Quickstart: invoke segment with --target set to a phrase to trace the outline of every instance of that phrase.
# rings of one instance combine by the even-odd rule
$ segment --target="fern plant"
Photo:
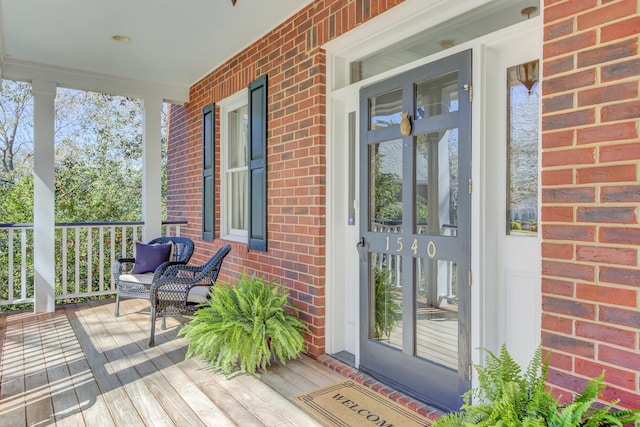
[[[263,369],[274,359],[283,364],[288,360],[295,358],[305,349],[304,333],[308,330],[303,322],[294,314],[297,310],[288,300],[288,291],[280,289],[273,281],[266,283],[264,278],[248,277],[244,271],[235,286],[222,283],[213,287],[210,293],[210,299],[194,315],[191,321],[177,333],[190,340],[186,358],[198,355],[204,356],[215,369],[228,375],[238,368],[243,372],[254,374],[258,368]]]
[[[588,383],[583,392],[577,395],[571,403],[562,406],[546,388],[545,380],[548,369],[548,356],[543,362],[541,348],[537,349],[526,371],[522,370],[503,345],[498,357],[489,350],[483,349],[488,355],[485,367],[474,365],[478,373],[479,388],[468,391],[463,397],[464,402],[460,412],[448,413],[434,423],[434,427],[502,426],[507,427],[583,427],[622,426],[640,419],[640,411],[636,410],[615,411],[613,408],[617,401],[603,407],[597,404],[597,399],[605,385],[601,384],[605,373]]]
[[[400,291],[391,280],[391,275],[388,270],[381,268],[375,268],[374,272],[375,276],[374,280],[375,302],[373,330],[373,338],[379,340],[386,336],[388,339],[396,324],[396,314],[401,308],[399,301],[401,297]]]

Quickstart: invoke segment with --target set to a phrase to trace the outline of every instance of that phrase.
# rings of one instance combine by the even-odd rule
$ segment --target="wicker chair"
[[[120,258],[114,261],[112,265],[112,274],[117,288],[115,309],[114,316],[119,317],[119,303],[121,297],[149,299],[150,290],[153,280],[159,278],[166,269],[173,265],[180,265],[188,263],[194,250],[194,245],[193,241],[185,237],[181,237],[163,236],[150,241],[149,244],[166,244],[170,242],[174,245],[170,261],[160,264],[153,273],[137,274],[131,274],[135,264],[135,258]]]
[[[161,277],[155,280],[151,286],[150,296],[151,304],[151,328],[149,346],[155,346],[155,324],[158,317],[162,318],[162,330],[166,328],[165,317],[174,317],[192,314],[198,309],[201,304],[206,302],[209,297],[210,288],[215,284],[224,259],[231,249],[231,245],[224,245],[204,264],[200,266],[175,265],[168,268]]]

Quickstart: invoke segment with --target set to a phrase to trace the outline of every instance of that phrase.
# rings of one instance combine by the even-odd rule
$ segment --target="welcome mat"
[[[293,401],[300,407],[328,426],[333,427],[363,427],[367,426],[396,427],[430,426],[431,422],[426,418],[351,380],[348,380],[294,396]]]

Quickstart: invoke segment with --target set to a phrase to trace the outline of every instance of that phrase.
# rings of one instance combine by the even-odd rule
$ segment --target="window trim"
[[[217,103],[219,108],[220,120],[220,200],[221,207],[220,212],[220,235],[221,239],[247,244],[248,242],[248,229],[240,231],[233,232],[228,222],[229,220],[231,205],[228,201],[230,194],[227,176],[228,169],[229,131],[228,114],[233,111],[244,106],[248,106],[248,89],[245,88]],[[245,222],[248,228],[249,213],[248,201],[246,202]],[[249,188],[247,188],[247,197],[249,197]]]

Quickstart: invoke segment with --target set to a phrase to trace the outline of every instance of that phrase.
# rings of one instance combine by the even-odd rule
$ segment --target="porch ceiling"
[[[0,0],[0,71],[4,77],[20,79],[19,69],[49,69],[85,75],[98,75],[105,78],[187,88],[236,53],[312,1],[308,0],[237,0],[235,7],[230,0],[120,0],[98,1],[76,0]],[[111,35],[127,35],[133,40],[129,43],[115,42]]]

